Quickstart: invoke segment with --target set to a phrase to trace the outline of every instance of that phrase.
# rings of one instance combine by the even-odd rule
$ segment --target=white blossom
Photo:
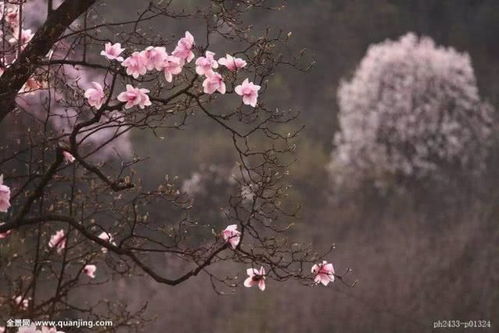
[[[330,166],[333,178],[338,182],[367,179],[382,183],[391,176],[421,178],[440,177],[448,167],[477,171],[483,169],[488,140],[491,132],[492,107],[481,101],[469,55],[451,48],[439,47],[428,37],[419,38],[410,32],[396,41],[389,40],[371,46],[351,80],[342,82],[338,92],[340,130],[334,138],[335,148]]]

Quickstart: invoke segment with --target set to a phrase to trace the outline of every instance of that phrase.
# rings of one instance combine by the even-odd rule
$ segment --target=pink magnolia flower
[[[175,49],[172,54],[177,57],[184,61],[189,62],[194,58],[194,54],[192,50],[192,49],[194,45],[194,37],[187,31],[186,30],[185,36],[179,40]]]
[[[212,94],[216,91],[218,91],[222,94],[225,94],[226,90],[226,86],[223,80],[223,78],[220,74],[215,72],[210,71],[206,73],[206,78],[203,82],[204,93],[208,94]]]
[[[22,50],[25,48],[26,44],[28,44],[34,35],[31,30],[32,29],[22,29],[20,38],[21,38],[19,42]],[[11,39],[8,41],[13,44],[17,42],[19,37],[17,33],[15,33]]]
[[[143,51],[142,51],[144,58],[146,61],[146,66],[147,70],[151,70],[155,69],[158,71],[162,70],[164,65],[165,60],[168,55],[165,49],[165,47],[155,47],[149,46]]]
[[[113,240],[113,239],[112,235],[106,232],[103,232],[97,237],[103,240],[108,242],[113,245],[117,245],[116,244]],[[108,249],[104,247],[103,246],[101,250],[103,253],[107,253]]]
[[[206,50],[205,57],[201,57],[197,58],[196,63],[196,73],[199,75],[205,75],[213,69],[219,68],[218,67],[218,63],[214,58],[215,53]]]
[[[87,98],[88,102],[89,105],[95,107],[96,109],[100,109],[104,101],[105,97],[104,91],[102,86],[99,83],[95,82],[91,82],[91,83],[93,87],[86,90],[84,94],[85,98]]]
[[[244,282],[244,286],[249,288],[253,286],[257,285],[260,290],[263,291],[265,290],[265,276],[266,272],[263,266],[259,270],[252,268],[247,269],[247,273],[248,277]]]
[[[235,87],[235,92],[243,98],[243,103],[250,106],[255,107],[257,103],[258,93],[261,87],[251,82],[250,83],[248,79],[245,79],[242,84]]]
[[[4,239],[6,238],[11,234],[12,230],[9,230],[3,233],[0,233],[0,239]],[[0,226],[6,224],[2,222],[1,224],[0,222]]]
[[[112,242],[113,237],[112,236],[112,235],[106,232],[102,232],[98,237],[99,238],[106,241],[111,242]]]
[[[83,270],[84,273],[91,278],[95,278],[95,274],[97,267],[94,265],[86,265]]]
[[[317,284],[321,283],[325,286],[327,286],[330,282],[334,282],[335,279],[334,274],[335,273],[334,268],[332,263],[328,263],[328,262],[324,260],[322,264],[316,264],[312,267],[311,271],[314,275],[315,273],[314,282]]]
[[[122,48],[121,49],[121,44],[119,43],[112,44],[109,42],[105,44],[105,50],[101,51],[101,53],[100,54],[104,56],[110,60],[117,60],[117,61],[121,62],[125,59],[119,55],[126,49]]]
[[[147,60],[142,52],[133,52],[131,56],[126,59],[122,62],[122,66],[126,67],[126,70],[127,74],[133,76],[134,78],[138,78],[141,74],[142,75],[146,74],[147,70]]]
[[[69,164],[74,162],[75,161],[75,157],[69,152],[65,150],[63,152],[63,156],[66,164]]]
[[[10,188],[7,186],[3,184],[3,175],[1,175],[0,178],[0,212],[7,212],[11,205],[10,204]]]
[[[226,229],[222,231],[222,236],[225,241],[230,243],[233,249],[235,249],[239,243],[240,242],[240,238],[241,232],[237,230],[237,226],[238,225],[234,224],[226,227]]]
[[[19,17],[17,9],[11,8],[9,8],[5,17],[6,22],[10,25],[13,30],[19,26]]]
[[[54,248],[54,246],[57,250],[57,253],[60,254],[66,246],[66,238],[64,232],[62,229],[58,231],[53,235],[52,235],[49,242],[49,246],[50,248]]]
[[[182,70],[182,60],[179,58],[175,56],[167,56],[165,59],[163,66],[164,74],[165,78],[167,82],[171,82],[173,78],[173,75],[175,75],[179,74]]]
[[[24,297],[20,295],[16,297],[14,297],[14,301],[16,305],[20,307],[20,308],[25,310],[28,308],[30,299],[32,298],[28,297],[22,298]]]
[[[5,331],[5,327],[4,326],[0,326],[0,333],[4,333]]]
[[[243,68],[247,65],[246,61],[240,58],[232,57],[231,55],[227,54],[226,53],[226,57],[220,58],[218,61],[219,64],[225,66],[228,70],[232,71],[236,71],[239,69]]]
[[[131,85],[127,84],[126,87],[126,91],[119,94],[117,99],[122,102],[126,102],[125,108],[127,109],[137,105],[144,110],[145,106],[149,106],[152,104],[147,93],[149,93],[149,89],[136,88]]]

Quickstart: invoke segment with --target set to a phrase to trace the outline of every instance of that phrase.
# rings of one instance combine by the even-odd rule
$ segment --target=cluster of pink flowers
[[[315,284],[322,284],[326,287],[330,282],[334,282],[335,278],[335,272],[333,264],[326,261],[312,266],[311,272],[314,276],[314,280]],[[266,273],[265,269],[262,265],[260,269],[252,268],[247,268],[247,277],[244,282],[244,286],[248,288],[256,286],[262,291],[264,291],[266,287],[265,283],[266,277]],[[221,233],[222,237],[226,243],[230,244],[233,249],[236,249],[240,242],[241,236],[241,232],[237,230],[237,225],[233,224],[226,227]]]
[[[3,17],[6,24],[4,33],[10,35],[8,42],[13,45],[19,44],[22,51],[32,38],[34,34],[30,29],[22,29],[20,26],[20,18],[17,6],[8,4],[6,5],[2,1],[0,8],[0,16]]]
[[[56,248],[58,254],[62,254],[61,253],[66,247],[66,236],[64,232],[65,231],[61,229],[51,236],[51,237],[48,244],[50,248]],[[83,271],[87,276],[91,278],[95,278],[95,273],[97,269],[98,268],[94,265],[88,264],[84,266]],[[101,234],[98,238],[105,239],[106,239],[106,237]],[[110,235],[107,239],[107,240],[111,239]]]
[[[12,44],[20,43],[19,44],[22,51],[31,40],[34,35],[31,30],[32,29],[22,29],[20,32],[20,37],[19,34],[13,34],[11,39],[8,41]]]
[[[21,26],[18,3],[5,1],[0,3],[0,18],[3,18],[4,24],[0,33],[0,35],[6,47],[9,45],[16,52],[4,52],[0,65],[0,76],[3,75],[4,71],[11,66],[11,64],[15,62],[18,56],[18,50],[23,51],[34,36],[34,32],[30,29],[25,29]],[[20,90],[19,94],[30,94],[37,90],[47,88],[47,85],[43,82],[38,81],[35,77],[30,77]]]
[[[185,65],[193,60],[195,56],[193,51],[195,43],[193,36],[187,31],[184,37],[179,40],[173,52],[169,55],[165,47],[150,46],[141,51],[136,51],[126,58],[120,56],[125,50],[120,43],[106,43],[101,55],[112,61],[117,60],[126,70],[126,74],[136,79],[151,70],[162,71],[167,82],[172,82],[174,76],[181,73]],[[205,77],[202,85],[204,93],[211,95],[216,92],[226,94],[226,86],[223,76],[214,70],[219,68],[219,65],[225,66],[229,71],[236,71],[245,67],[248,63],[242,59],[234,57],[228,54],[216,61],[214,52],[206,51],[204,56],[198,57],[195,62],[197,74]],[[126,91],[119,94],[117,99],[125,104],[126,109],[137,106],[143,109],[151,104],[148,94],[149,90],[135,87],[130,84],[126,86]],[[246,78],[243,83],[235,87],[235,92],[242,97],[243,104],[256,107],[260,86],[251,82]],[[92,87],[84,91],[89,105],[97,109],[101,108],[105,98],[104,90],[100,84],[92,81]]]

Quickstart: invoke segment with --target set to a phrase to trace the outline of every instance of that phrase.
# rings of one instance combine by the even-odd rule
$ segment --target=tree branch
[[[71,23],[92,6],[98,0],[67,0],[55,10],[48,17],[45,23],[36,33],[31,41],[13,64],[6,69],[0,80],[0,122],[15,108],[15,99],[19,91],[27,80],[34,72],[36,68],[36,64],[48,53],[54,44]]]

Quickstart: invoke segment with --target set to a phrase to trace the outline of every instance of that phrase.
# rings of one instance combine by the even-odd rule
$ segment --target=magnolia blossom
[[[460,53],[450,47],[437,46],[432,39],[409,33],[395,41],[389,40],[370,46],[366,55],[360,63],[351,80],[341,82],[338,91],[338,118],[340,130],[336,132],[334,140],[335,149],[330,166],[331,175],[336,186],[356,187],[367,180],[379,187],[391,186],[391,180],[400,178],[438,182],[447,179],[455,171],[461,171],[469,175],[478,174],[483,170],[491,141],[494,113],[493,107],[481,100],[470,57],[465,53]],[[397,181],[397,186],[405,182]],[[450,166],[453,171],[448,172]]]
[[[238,95],[242,96],[243,102],[244,104],[249,105],[253,107],[255,107],[257,103],[258,93],[261,87],[251,82],[250,83],[248,79],[245,79],[242,84],[235,87],[235,91]]]
[[[65,150],[64,150],[62,154],[63,154],[64,159],[67,165],[68,164],[73,163],[75,161],[75,157],[69,152]]]
[[[25,310],[28,308],[30,299],[32,298],[28,297],[24,297],[20,295],[16,297],[14,297],[14,301],[16,305]]]
[[[102,86],[99,83],[95,82],[91,82],[93,88],[90,88],[86,90],[84,95],[87,100],[88,100],[88,104],[96,108],[96,109],[100,109],[104,101],[105,97],[104,91]]]
[[[188,31],[185,33],[185,37],[181,38],[178,42],[176,47],[172,54],[177,57],[184,61],[189,62],[194,58],[194,54],[192,50],[192,49],[194,45],[194,38]]]
[[[7,186],[3,184],[3,175],[1,175],[0,178],[0,212],[7,212],[11,205],[10,204],[10,188]]]
[[[122,62],[122,66],[126,67],[126,70],[127,74],[133,76],[134,78],[138,78],[141,74],[142,75],[146,74],[147,70],[147,65],[148,61],[147,60],[142,52],[133,52],[131,56],[126,59]]]
[[[0,233],[0,239],[4,239],[8,237],[11,234],[12,230],[9,230],[3,233]],[[3,221],[1,224],[0,222],[0,226],[4,225],[5,224]]]
[[[127,84],[126,87],[126,91],[119,94],[117,99],[122,102],[126,102],[125,108],[128,109],[134,106],[138,105],[142,109],[152,104],[147,93],[149,93],[149,89],[140,88],[136,88],[131,85]]]
[[[103,240],[108,242],[113,245],[117,245],[116,244],[113,240],[113,239],[112,235],[106,232],[103,232],[97,237]],[[107,248],[104,247],[100,250],[104,253],[107,253]]]
[[[247,269],[247,273],[248,277],[244,282],[244,286],[249,288],[253,286],[257,285],[260,290],[263,291],[265,290],[265,276],[266,272],[263,266],[259,270],[252,268]]]
[[[173,75],[175,75],[179,74],[182,70],[182,60],[175,56],[167,56],[164,61],[163,66],[164,75],[167,82],[171,82],[173,78]]]
[[[0,333],[4,333],[5,331],[5,327],[4,326],[0,326]]]
[[[50,248],[54,248],[54,246],[57,250],[57,253],[60,254],[66,246],[66,237],[64,231],[62,229],[58,231],[53,235],[52,235],[48,244]]]
[[[237,226],[238,225],[234,224],[226,227],[226,229],[222,231],[222,235],[223,239],[231,245],[234,250],[240,242],[240,238],[241,232],[237,230]]]
[[[232,57],[231,55],[227,54],[226,55],[226,56],[219,59],[218,62],[221,65],[225,66],[228,70],[232,71],[236,71],[239,69],[243,68],[247,65],[246,61],[240,58]]]
[[[83,270],[84,273],[91,278],[95,278],[95,274],[97,267],[94,265],[86,265]]]
[[[5,18],[6,22],[14,29],[18,27],[19,25],[19,17],[18,12],[16,8],[9,8],[6,13]]]
[[[21,32],[20,40],[19,42],[21,46],[21,50],[22,48],[23,50],[27,43],[29,43],[32,38],[34,35],[31,30],[32,29],[22,29]],[[20,37],[16,34],[14,34],[12,38],[8,41],[11,43],[15,43],[18,41],[18,37]]]
[[[113,239],[112,235],[106,232],[103,232],[97,237],[101,239],[112,243]]]
[[[101,53],[100,54],[104,56],[110,60],[117,60],[117,61],[121,62],[125,59],[119,55],[126,49],[122,48],[121,49],[121,44],[119,43],[112,44],[109,42],[105,44],[105,50],[101,51]]]
[[[168,55],[165,49],[165,47],[158,47],[148,46],[142,53],[146,63],[145,63],[147,70],[151,70],[155,69],[158,71],[162,70],[164,65],[165,60]]]
[[[223,78],[220,74],[215,72],[210,71],[206,73],[206,78],[203,82],[204,93],[208,94],[212,94],[216,91],[218,91],[222,94],[225,94],[226,90],[226,86],[223,80]]]
[[[334,268],[332,263],[328,263],[328,262],[324,260],[322,264],[316,264],[312,267],[311,271],[315,276],[313,281],[317,284],[321,283],[325,286],[327,286],[330,282],[334,282],[335,279],[334,274],[335,273]]]
[[[219,68],[218,67],[218,63],[214,58],[215,53],[206,50],[205,57],[199,57],[196,61],[196,73],[199,75],[205,75],[213,69]]]

